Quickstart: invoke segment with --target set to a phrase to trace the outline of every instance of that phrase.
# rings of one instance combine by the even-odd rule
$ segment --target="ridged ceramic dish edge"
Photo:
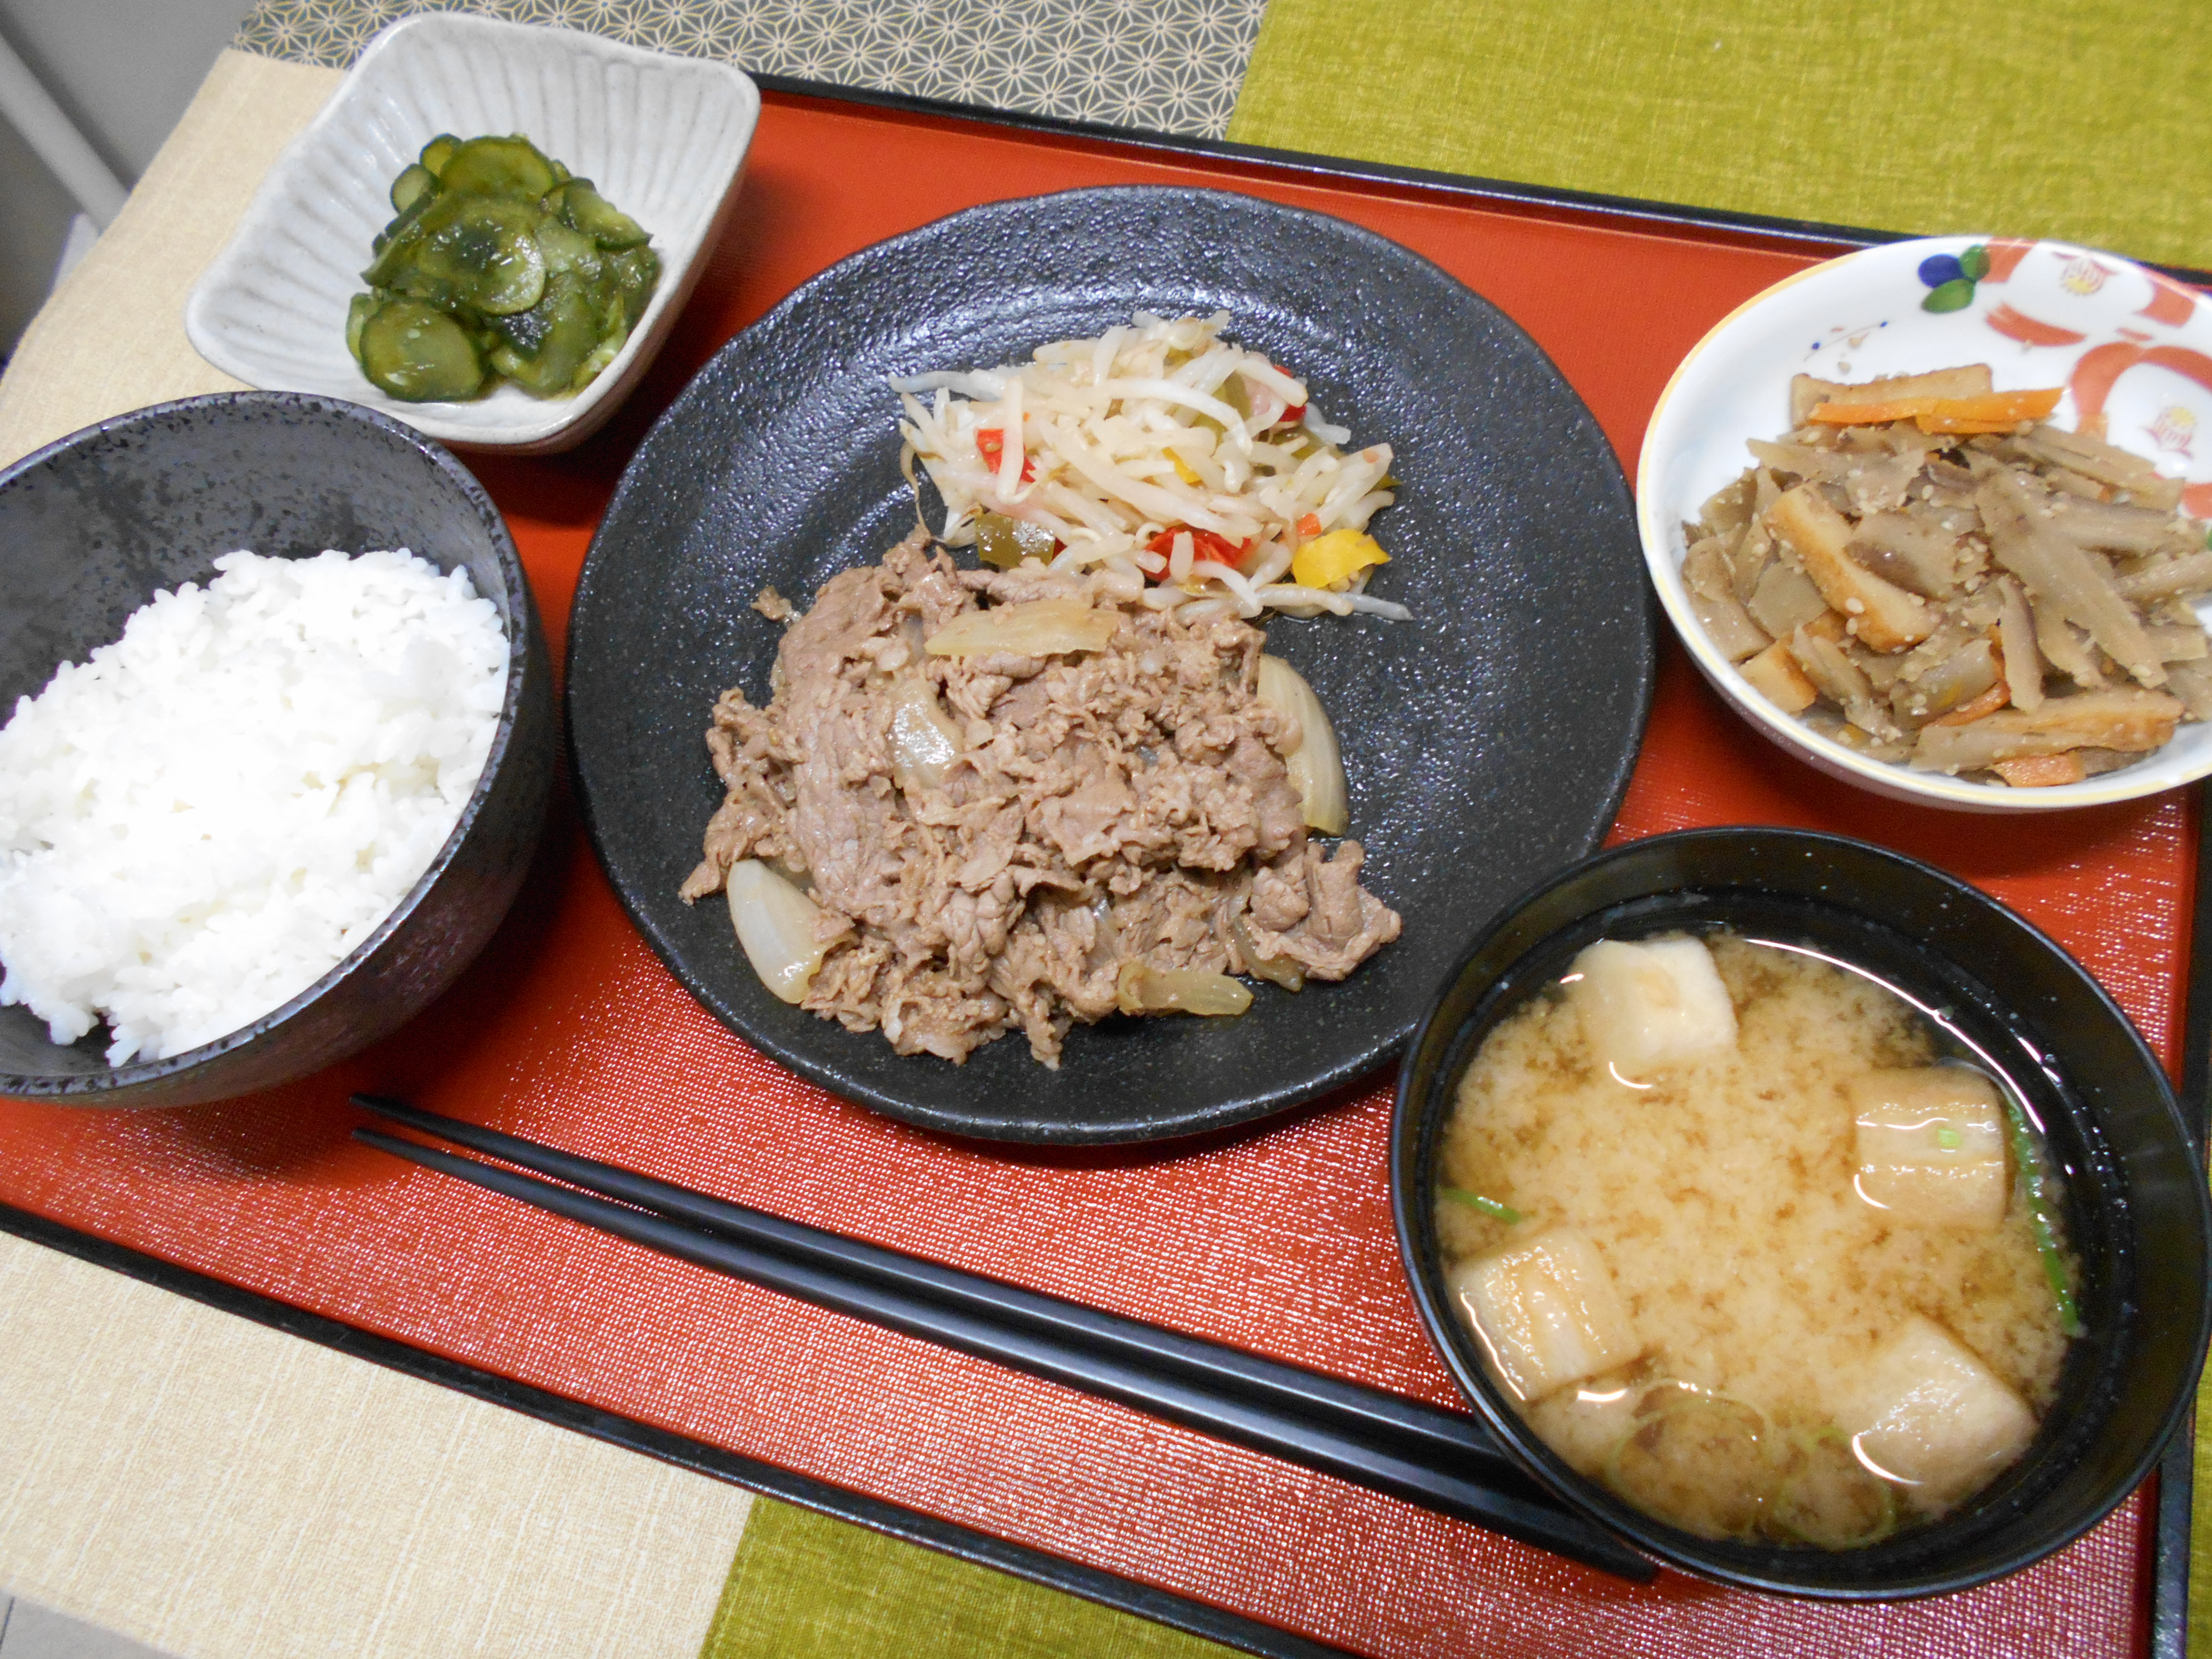
[[[2212,441],[2212,307],[2181,284],[2117,256],[2062,243],[1960,235],[1892,243],[1853,253],[1797,273],[1746,301],[1709,331],[1677,368],[1653,411],[1637,469],[1638,524],[1650,574],[1669,618],[1699,671],[1760,734],[1826,774],[1890,798],[1977,812],[2040,811],[2142,798],[2212,775],[2212,722],[2181,726],[2172,743],[2144,761],[2075,785],[2017,790],[1866,759],[1768,703],[1705,635],[1679,574],[1687,550],[1682,528],[1709,495],[1751,465],[1747,439],[1779,440],[1788,427],[1788,382],[1800,371],[1843,381],[1987,362],[1997,390],[2066,386],[2053,423],[2072,429],[2085,411],[2106,417],[2110,441],[2148,457],[2191,485],[2183,507],[2196,517],[2212,516],[2212,441],[2191,447],[2193,434]],[[1992,263],[1965,307],[1948,312],[1925,311],[1922,262],[1981,246]]]
[[[578,443],[612,413],[663,342],[734,201],[738,173],[758,118],[759,93],[749,77],[727,65],[654,53],[587,34],[452,14],[428,14],[393,25],[371,44],[322,112],[273,165],[230,240],[195,285],[185,310],[187,337],[210,363],[258,387],[320,393],[368,405],[450,444],[520,453],[547,453]],[[410,404],[386,397],[363,377],[344,346],[345,317],[376,234],[392,216],[387,194],[392,178],[437,134],[523,133],[649,230],[664,269],[653,301],[620,355],[586,389],[569,399],[538,399],[508,385],[475,402]]]

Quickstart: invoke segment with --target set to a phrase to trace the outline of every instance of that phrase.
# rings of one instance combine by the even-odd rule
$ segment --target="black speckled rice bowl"
[[[175,1056],[109,1066],[103,1026],[69,1047],[52,1042],[43,1023],[21,1006],[0,1009],[0,1095],[81,1106],[168,1106],[227,1097],[274,1086],[323,1068],[396,1030],[447,988],[488,941],[518,893],[542,825],[555,757],[549,662],[527,583],[504,521],[478,484],[442,447],[398,422],[354,404],[302,393],[247,392],[158,404],[82,429],[0,472],[0,713],[44,688],[57,667],[120,636],[125,619],[161,590],[211,576],[213,558],[239,549],[291,556],[406,547],[447,571],[460,564],[500,613],[511,657],[504,700],[484,771],[454,830],[424,874],[364,944],[297,996],[236,1032]]]

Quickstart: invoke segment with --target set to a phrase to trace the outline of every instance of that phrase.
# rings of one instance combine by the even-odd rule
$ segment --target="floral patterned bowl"
[[[1956,235],[1881,245],[1815,266],[1768,289],[1727,316],[1689,353],[1662,393],[1647,430],[1638,472],[1638,521],[1648,566],[1662,602],[1701,672],[1759,732],[1822,771],[1889,797],[1977,811],[2053,810],[2142,797],[2212,775],[2212,722],[2182,725],[2168,746],[2125,768],[2068,786],[2020,790],[1869,759],[1808,727],[1763,698],[1705,635],[1680,574],[1686,548],[1684,530],[1708,496],[1751,465],[1747,439],[1779,439],[1790,426],[1788,384],[1800,372],[1847,383],[1970,363],[1989,363],[1997,391],[2064,387],[2053,423],[2070,429],[2101,416],[2107,441],[2151,459],[2163,474],[2185,480],[2184,512],[2212,519],[2212,303],[2178,282],[2117,256],[2056,242]]]

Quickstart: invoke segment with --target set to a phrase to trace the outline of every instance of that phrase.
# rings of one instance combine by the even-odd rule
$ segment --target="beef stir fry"
[[[1239,974],[1297,990],[1307,978],[1339,980],[1400,933],[1401,918],[1358,884],[1364,850],[1351,840],[1326,853],[1307,830],[1345,828],[1334,737],[1304,681],[1262,653],[1265,635],[1232,615],[1193,620],[1141,604],[1144,585],[1112,571],[959,570],[919,532],[874,565],[840,572],[783,636],[767,708],[731,690],[716,703],[707,744],[728,794],[706,830],[704,859],[682,888],[688,901],[726,891],[745,953],[775,994],[856,1031],[880,1029],[898,1051],[961,1061],[979,1045],[1018,1029],[1042,1064],[1057,1066],[1067,1030],[1115,1013],[1241,1014],[1253,996]],[[781,621],[791,607],[767,593],[757,608]]]

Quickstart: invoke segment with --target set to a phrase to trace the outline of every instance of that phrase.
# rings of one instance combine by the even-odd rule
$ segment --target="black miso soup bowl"
[[[2202,1167],[2164,1073],[2128,1019],[2085,970],[2047,937],[1978,890],[1917,862],[1847,838],[1778,830],[1724,829],[1663,835],[1601,854],[1571,868],[1502,914],[1452,973],[1402,1064],[1390,1150],[1394,1212],[1411,1287],[1431,1337],[1459,1384],[1514,1457],[1534,1476],[1664,1564],[1754,1590],[1841,1601],[1906,1598],[1954,1591],[2002,1577],[2058,1550],[2105,1517],[2149,1472],[2190,1402],[2207,1340],[2212,1214]],[[1439,1140],[1468,1061],[1497,1022],[1563,975],[1572,955],[1598,938],[1633,938],[1718,927],[1807,945],[1880,975],[1933,1007],[1948,1009],[1956,1030],[1994,1055],[2045,1126],[2049,1150],[2065,1177],[2067,1225],[2082,1266],[2082,1337],[2070,1346],[2055,1403],[2030,1449],[1979,1496],[1943,1518],[1874,1545],[1833,1552],[1711,1540],[1656,1521],[1574,1470],[1524,1425],[1449,1302],[1433,1212]]]
[[[58,666],[120,636],[126,618],[161,590],[210,579],[216,556],[241,549],[288,557],[407,547],[446,571],[465,565],[477,592],[498,608],[511,658],[502,707],[485,769],[455,829],[423,875],[368,939],[309,988],[246,1028],[176,1056],[109,1066],[104,1025],[65,1048],[25,1007],[0,1008],[0,1095],[85,1107],[168,1107],[249,1093],[312,1073],[391,1033],[441,993],[486,944],[520,890],[543,822],[555,761],[555,727],[547,652],[520,560],[503,520],[474,478],[443,448],[401,423],[355,404],[304,393],[245,392],[158,404],[79,430],[0,471],[0,720],[11,716],[17,697],[40,692]]]

